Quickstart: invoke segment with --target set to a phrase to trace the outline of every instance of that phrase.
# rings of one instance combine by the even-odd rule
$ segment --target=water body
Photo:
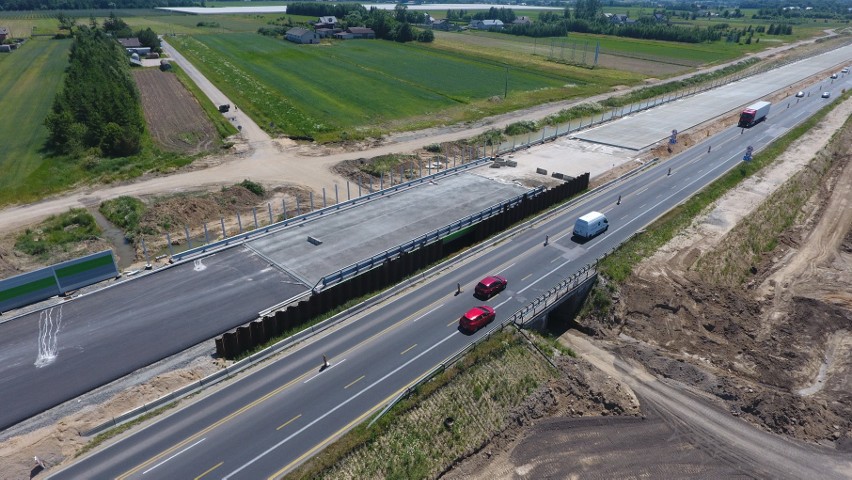
[[[117,263],[119,271],[123,270],[129,267],[135,260],[136,255],[135,246],[126,239],[123,230],[117,227],[106,219],[97,209],[89,209],[90,213],[92,214],[102,231],[102,236],[110,242],[114,254],[117,258]]]

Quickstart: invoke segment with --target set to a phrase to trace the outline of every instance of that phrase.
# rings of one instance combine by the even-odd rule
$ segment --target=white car
[[[805,96],[805,93],[803,91],[799,91],[794,97],[801,98]]]
[[[832,74],[830,78],[832,79],[836,79],[838,78],[838,74],[834,73],[836,74]]]
[[[823,92],[821,96],[823,98],[830,98],[830,92]]]
[[[849,73],[849,69],[848,67],[841,69],[841,73],[845,74]]]

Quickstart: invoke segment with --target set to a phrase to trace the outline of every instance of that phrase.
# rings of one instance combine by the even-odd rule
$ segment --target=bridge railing
[[[214,242],[173,254],[171,259],[178,261],[197,255],[238,244],[253,238],[325,215],[335,211],[362,203],[406,189],[439,178],[473,168],[492,161],[490,157],[485,157],[453,167],[447,168],[438,172],[360,196],[277,222]]]
[[[485,209],[427,233],[421,236],[388,249],[367,259],[352,264],[321,278],[313,287],[313,291],[316,292],[352,277],[381,264],[386,261],[394,259],[404,253],[410,252],[439,240],[500,213],[516,205],[526,199],[535,197],[544,191],[544,187],[540,186],[510,199],[491,206]]]
[[[570,277],[563,280],[537,297],[493,328],[485,335],[473,341],[447,358],[428,372],[424,374],[412,383],[399,395],[389,402],[381,412],[371,420],[370,425],[374,423],[397,403],[410,395],[418,388],[460,360],[477,346],[491,338],[496,333],[511,325],[522,328],[557,306],[597,273],[597,262],[584,266]]]

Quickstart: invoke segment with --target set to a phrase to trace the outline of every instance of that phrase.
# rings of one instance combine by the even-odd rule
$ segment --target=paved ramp
[[[852,63],[852,45],[844,47],[761,74],[746,78],[713,90],[689,97],[579,133],[575,137],[587,141],[634,150],[641,150],[669,136],[672,130],[684,131],[703,122],[749,104],[758,99],[805,79],[818,72],[846,63]],[[818,85],[810,88],[810,96],[802,101],[820,101]],[[781,105],[773,105],[768,120],[785,107]],[[827,77],[823,83],[831,82]]]

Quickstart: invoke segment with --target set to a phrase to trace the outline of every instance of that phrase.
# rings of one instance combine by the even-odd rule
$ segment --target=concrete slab
[[[564,182],[551,176],[554,171],[576,177],[588,171],[592,179],[603,173],[630,160],[635,155],[635,151],[563,137],[560,137],[555,141],[510,154],[502,158],[518,162],[516,167],[491,168],[477,170],[481,175],[509,183],[517,182],[529,186],[554,186]],[[546,175],[536,173],[539,168],[547,171]]]
[[[486,178],[476,173],[486,168],[442,178],[433,183],[426,183],[361,205],[355,208],[340,211],[248,242],[247,246],[302,280],[311,287],[324,276],[455,221],[493,205],[526,192],[527,188]]]
[[[807,78],[818,72],[846,63],[852,62],[852,45],[844,47],[761,74],[750,77],[701,94],[686,98],[579,133],[574,137],[582,140],[634,150],[641,150],[669,136],[673,128],[682,131],[695,126],[707,120],[747,105],[763,97]],[[781,110],[774,106],[768,117],[770,121],[772,116]],[[815,92],[820,90],[818,86],[812,88]],[[831,81],[826,77],[826,83]]]

